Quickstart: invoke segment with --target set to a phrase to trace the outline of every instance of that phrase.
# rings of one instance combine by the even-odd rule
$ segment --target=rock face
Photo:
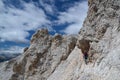
[[[0,79],[3,80],[120,80],[119,75],[120,77],[120,0],[88,0],[89,10],[88,9],[88,14],[85,20],[82,28],[77,36],[75,35],[66,35],[62,36],[58,34],[54,35],[56,36],[51,36],[49,35],[47,30],[46,29],[38,30],[33,36],[31,40],[31,44],[29,48],[25,49],[25,52],[20,56],[10,61],[6,62],[0,64]],[[90,45],[89,52],[88,50],[90,60],[89,60],[87,66],[85,63],[82,52],[80,48],[76,46],[76,42],[79,46],[81,44],[76,40],[80,41],[79,40],[83,39],[83,38],[89,41],[90,41]]]
[[[77,39],[76,36],[62,36],[58,34],[54,35],[56,36],[51,36],[49,35],[47,30],[45,29],[41,29],[43,30],[38,30],[33,36],[31,40],[31,44],[30,47],[25,49],[24,51],[26,51],[18,58],[20,59],[16,58],[13,62],[9,73],[6,69],[10,69],[8,68],[7,67],[4,71],[2,67],[0,72],[2,80],[34,80],[46,80],[56,69],[62,61],[65,61],[75,47]],[[0,65],[4,66],[9,65],[10,61]],[[8,78],[5,78],[3,74],[3,73],[6,74],[8,72],[9,75]]]

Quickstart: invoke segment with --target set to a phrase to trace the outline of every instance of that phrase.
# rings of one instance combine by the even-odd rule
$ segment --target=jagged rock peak
[[[36,39],[43,38],[46,36],[50,35],[49,34],[47,29],[41,29],[39,30],[33,35],[31,39],[31,43],[35,41]]]
[[[40,29],[42,30],[38,30],[32,37],[31,41],[31,45],[28,47],[24,49],[24,54],[22,54],[20,58],[15,61],[11,64],[12,66],[11,73],[12,71],[11,75],[7,78],[2,77],[3,80],[9,80],[7,79],[14,80],[46,80],[56,69],[59,65],[60,64],[67,59],[70,54],[75,47],[77,39],[76,36],[70,35],[65,35],[63,36],[59,34],[55,34],[54,36],[49,35],[47,29]],[[5,66],[7,65],[5,64],[4,64]],[[6,70],[5,72],[7,72]]]

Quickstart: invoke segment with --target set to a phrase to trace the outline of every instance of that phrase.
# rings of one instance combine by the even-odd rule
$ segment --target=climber
[[[82,53],[83,53],[83,57],[85,61],[86,65],[88,62],[88,60],[89,54],[88,54],[90,46],[90,40],[80,39],[82,40],[78,40],[76,45],[77,45],[78,48],[81,49]]]
[[[85,61],[86,65],[87,63],[88,57],[88,53],[83,53],[83,57]]]

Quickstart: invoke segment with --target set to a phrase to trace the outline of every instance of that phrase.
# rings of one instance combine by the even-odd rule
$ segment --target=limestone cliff
[[[66,35],[62,36],[58,34],[54,36],[49,35],[47,30],[46,29],[40,30],[37,31],[33,36],[31,40],[31,45],[27,48],[26,48],[24,53],[20,56],[10,61],[6,62],[0,64],[0,80],[120,80],[120,28],[120,0],[88,0],[89,10],[88,9],[88,14],[80,31],[78,35]],[[83,58],[83,55],[80,48],[77,47],[76,44],[80,44],[79,40],[83,39],[83,38],[90,41],[89,55],[90,59],[86,65],[85,62]]]

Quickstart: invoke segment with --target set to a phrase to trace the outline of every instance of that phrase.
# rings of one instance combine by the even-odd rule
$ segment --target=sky
[[[46,28],[48,29],[50,34],[53,35],[56,33],[63,34],[77,34],[80,29],[87,14],[88,6],[87,0],[0,0],[0,54],[5,53],[22,53],[24,47],[29,46],[29,43],[32,35],[38,30],[42,28]]]

